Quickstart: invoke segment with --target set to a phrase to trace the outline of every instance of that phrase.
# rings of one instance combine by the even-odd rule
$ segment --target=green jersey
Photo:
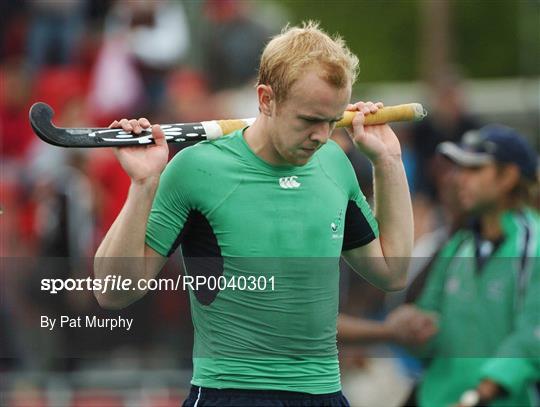
[[[537,212],[528,211],[506,211],[501,220],[504,238],[498,242],[483,241],[475,228],[459,230],[442,250],[429,274],[426,286],[418,302],[419,307],[439,313],[439,332],[426,349],[426,356],[432,357],[420,385],[418,394],[420,406],[447,406],[457,402],[464,391],[475,388],[482,379],[490,379],[502,385],[508,394],[489,404],[495,406],[525,406],[536,405],[533,396],[534,381],[540,379],[540,271],[538,259],[540,255],[540,222]]]
[[[263,389],[284,390],[320,394],[340,391],[336,341],[336,322],[338,307],[339,258],[341,251],[365,245],[377,237],[378,231],[375,219],[358,185],[352,166],[337,144],[331,141],[318,150],[305,166],[272,166],[255,155],[244,140],[242,130],[226,137],[187,148],[175,156],[162,175],[147,227],[147,244],[162,255],[171,255],[180,244],[188,276],[217,277],[223,284],[210,284],[190,291],[192,317],[195,330],[193,385],[214,388]]]

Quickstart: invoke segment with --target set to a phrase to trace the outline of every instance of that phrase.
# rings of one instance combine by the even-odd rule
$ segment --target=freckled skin
[[[336,88],[325,81],[312,69],[294,83],[286,99],[275,108],[271,120],[272,130],[269,134],[272,148],[272,160],[275,164],[282,165],[286,164],[301,165],[306,164],[315,152],[319,148],[327,142],[337,122],[347,107],[351,96],[351,85],[341,88]]]

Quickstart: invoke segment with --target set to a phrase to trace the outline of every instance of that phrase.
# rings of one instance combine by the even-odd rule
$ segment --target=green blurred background
[[[361,59],[361,81],[406,81],[424,77],[439,68],[441,63],[458,63],[468,78],[487,78],[536,75],[540,74],[540,2],[536,0],[479,0],[440,1],[418,0],[386,1],[308,1],[286,0],[279,3],[289,10],[293,24],[309,19],[320,20],[323,27],[330,32],[338,32],[344,37],[351,48]]]

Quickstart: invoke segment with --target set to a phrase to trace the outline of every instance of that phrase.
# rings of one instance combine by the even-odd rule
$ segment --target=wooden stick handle
[[[387,106],[380,109],[375,113],[366,115],[365,120],[365,125],[371,125],[382,124],[401,121],[417,121],[421,120],[428,114],[420,103],[411,103],[392,106]],[[252,118],[248,119],[215,120],[207,122],[203,122],[208,139],[213,139],[240,129],[252,124],[255,119]],[[336,127],[347,127],[351,126],[354,117],[357,112],[349,111],[345,111],[342,119],[336,125]]]
[[[401,121],[416,121],[421,120],[428,114],[420,103],[410,103],[399,105],[383,107],[373,114],[366,115],[365,120],[365,125],[371,125],[382,124]],[[337,123],[335,127],[350,127],[356,112],[346,111],[342,120]]]

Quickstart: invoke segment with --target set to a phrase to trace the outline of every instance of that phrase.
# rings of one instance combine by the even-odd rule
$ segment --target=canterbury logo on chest
[[[297,181],[298,177],[296,176],[292,176],[288,177],[285,177],[279,178],[279,183],[280,187],[284,189],[288,189],[299,188],[302,184]]]

